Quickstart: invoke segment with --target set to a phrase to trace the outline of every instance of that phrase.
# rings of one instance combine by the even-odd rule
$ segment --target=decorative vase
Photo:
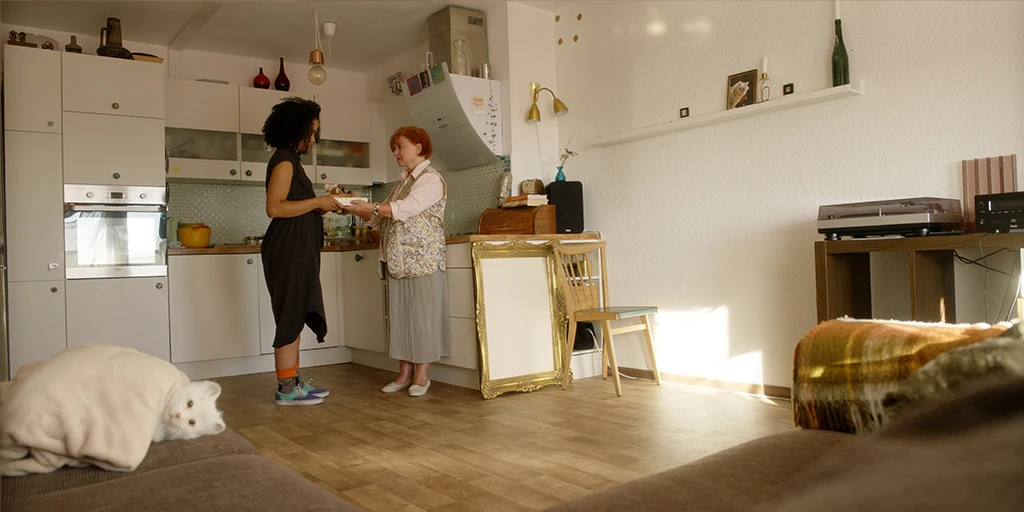
[[[564,182],[566,181],[566,177],[563,172],[563,166],[559,166],[557,167],[558,171],[555,177],[555,181],[558,182]]]
[[[288,91],[290,88],[290,82],[285,72],[283,57],[280,60],[280,66],[279,73],[274,83],[274,89],[282,91]]]
[[[271,85],[269,78],[264,74],[262,66],[259,69],[259,74],[254,78],[252,83],[254,88],[263,89],[269,89]]]

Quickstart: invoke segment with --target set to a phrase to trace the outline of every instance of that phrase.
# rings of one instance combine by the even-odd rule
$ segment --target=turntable
[[[825,235],[826,240],[839,240],[844,236],[862,237],[891,235],[914,236],[925,236],[931,234],[950,234],[961,227],[963,220],[960,201],[955,199],[920,197],[915,198],[828,205],[820,206],[817,224],[818,232]]]

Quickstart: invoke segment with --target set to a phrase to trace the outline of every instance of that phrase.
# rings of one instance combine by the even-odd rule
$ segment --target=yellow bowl
[[[206,226],[193,226],[178,229],[178,234],[179,240],[186,248],[204,248],[209,246],[211,229]]]

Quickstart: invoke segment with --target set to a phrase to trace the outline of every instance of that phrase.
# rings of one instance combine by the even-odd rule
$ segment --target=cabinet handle
[[[356,255],[355,253],[354,260],[357,262],[362,261],[360,260],[364,259],[362,255],[357,253]]]
[[[247,264],[252,265],[254,262],[254,260],[250,258],[251,259],[247,259]]]
[[[116,102],[112,104],[112,108],[116,110],[119,109],[119,103]]]
[[[322,178],[320,179],[326,180],[327,178],[327,177],[326,173],[322,173],[320,177]]]
[[[48,120],[47,125],[51,127],[55,125],[54,121],[49,121]]]
[[[120,173],[116,172],[115,173],[114,172],[112,176],[116,181],[116,179],[120,179],[121,176]]]
[[[164,285],[163,284],[158,282],[155,286],[156,286],[156,289],[162,289]]]
[[[51,287],[50,289],[51,293],[56,293],[58,292],[58,288],[56,287]]]
[[[59,268],[59,264],[57,263],[52,262],[47,265],[48,270],[56,270]]]
[[[237,175],[237,171],[235,169],[231,169],[230,171],[230,175],[234,176]]]
[[[247,170],[246,169],[245,174],[247,177],[251,177],[252,176],[252,172],[251,170]]]

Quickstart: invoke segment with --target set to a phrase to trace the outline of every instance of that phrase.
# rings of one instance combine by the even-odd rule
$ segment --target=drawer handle
[[[112,108],[116,110],[119,109],[119,103],[116,102],[112,104]]]
[[[156,289],[162,289],[164,285],[162,284],[164,283],[156,283]]]
[[[121,176],[120,173],[115,172],[112,176],[116,181],[116,179],[120,179]]]
[[[54,121],[49,121],[48,120],[47,125],[51,127],[55,125]]]
[[[51,287],[50,289],[51,293],[56,293],[58,292],[58,288],[56,287]]]
[[[247,264],[252,265],[254,262],[254,260],[250,258],[251,259],[247,259]]]
[[[322,178],[320,179],[326,180],[327,178],[327,177],[326,173],[322,173],[320,177]]]
[[[230,175],[234,176],[237,175],[237,171],[235,169],[231,169],[230,171]]]
[[[47,265],[48,270],[56,270],[59,268],[59,264],[57,263],[52,262]]]
[[[245,174],[247,177],[251,177],[253,173],[252,172],[251,170],[247,170],[246,169]]]

